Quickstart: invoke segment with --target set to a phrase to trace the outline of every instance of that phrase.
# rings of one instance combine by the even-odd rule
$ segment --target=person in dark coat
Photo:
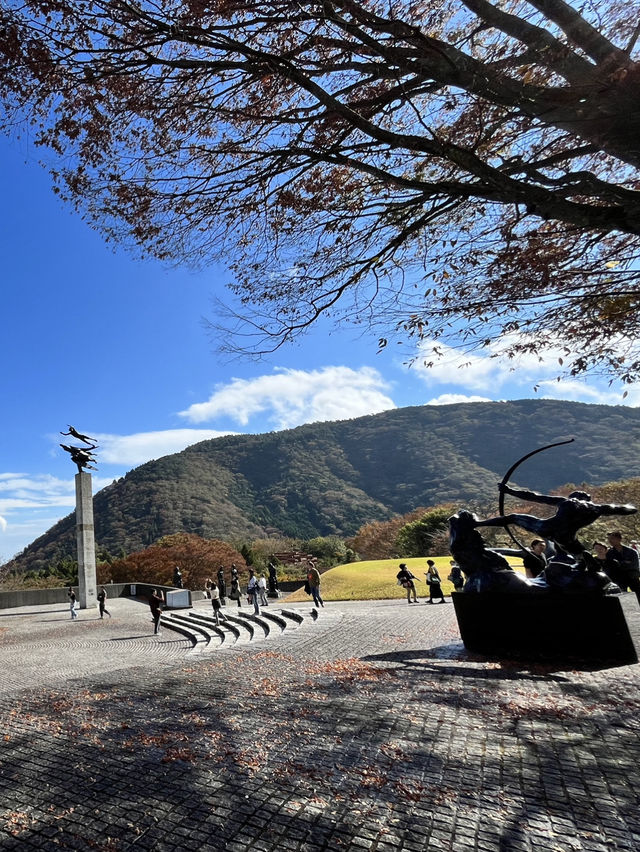
[[[640,603],[640,559],[637,551],[633,548],[622,544],[622,533],[616,530],[608,533],[607,538],[610,546],[606,554],[605,563],[605,572],[610,578],[615,583],[624,591],[628,589],[635,592]]]
[[[99,608],[100,619],[103,619],[105,612],[111,619],[111,614],[106,608],[106,604],[107,594],[105,588],[103,586],[97,596]]]
[[[278,598],[279,594],[277,578],[277,571],[276,567],[273,562],[269,562],[268,567],[268,571],[269,577],[268,581],[269,589],[269,597]]]
[[[231,588],[229,596],[231,600],[236,600],[239,608],[242,606],[241,601],[241,589],[239,580],[238,573],[232,569],[231,582]]]
[[[163,599],[156,589],[154,589],[149,599],[149,603],[153,621],[154,623],[154,635],[161,633],[159,628],[162,609]]]
[[[429,588],[430,597],[428,603],[433,604],[435,600],[439,600],[442,605],[446,603],[441,586],[441,579],[439,573],[433,560],[427,560],[428,570],[425,574],[427,583]]]
[[[227,593],[226,589],[226,585],[223,566],[220,566],[217,573],[217,585],[219,592],[221,606],[226,606],[226,597]]]
[[[543,539],[535,539],[531,541],[529,548],[523,552],[522,560],[526,576],[530,578],[534,578],[540,575],[543,570],[547,567],[547,560],[545,555],[546,543]]]

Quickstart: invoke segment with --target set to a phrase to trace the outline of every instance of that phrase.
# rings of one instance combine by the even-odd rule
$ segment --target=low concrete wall
[[[9,608],[33,606],[60,603],[68,603],[68,587],[45,589],[33,589],[0,591],[0,610]],[[119,597],[131,597],[131,586],[135,586],[134,597],[148,598],[154,588],[164,591],[173,590],[174,586],[167,586],[151,585],[147,583],[107,583],[105,587],[108,599],[113,599]],[[79,592],[78,586],[72,586],[77,596]],[[102,587],[98,586],[98,590]]]
[[[45,589],[35,589],[0,591],[0,610],[19,607],[36,606],[59,603],[68,603],[68,587]],[[133,597],[145,600],[151,595],[153,588],[164,592],[174,590],[175,586],[164,586],[145,583],[107,583],[105,587],[108,599],[113,599],[119,597]],[[301,588],[304,584],[304,580],[279,582],[279,589],[285,594]],[[77,584],[73,588],[78,598],[79,592]],[[195,599],[199,599],[196,592]],[[98,586],[98,591],[102,587]]]
[[[3,591],[0,592],[0,609],[4,609],[17,607],[36,606],[57,603],[68,603],[68,587],[63,588],[23,590]],[[76,585],[74,590],[78,596],[78,588]]]
[[[288,581],[278,582],[278,588],[283,592],[288,593],[293,592],[303,587],[306,580],[302,579],[298,581]]]

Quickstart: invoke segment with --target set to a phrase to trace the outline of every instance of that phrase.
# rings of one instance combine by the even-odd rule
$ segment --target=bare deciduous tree
[[[327,313],[337,321],[369,323],[382,345],[395,338],[412,344],[428,362],[447,343],[470,350],[491,345],[491,353],[558,353],[567,374],[601,371],[628,383],[639,376],[640,288],[640,68],[637,45],[640,15],[639,0],[376,0],[92,0],[6,0],[2,7],[0,94],[6,109],[6,128],[29,119],[37,129],[37,142],[58,154],[52,167],[57,189],[111,239],[133,241],[142,251],[166,260],[201,264],[222,256],[235,274],[231,286],[241,305],[232,346],[258,351],[275,348]]]

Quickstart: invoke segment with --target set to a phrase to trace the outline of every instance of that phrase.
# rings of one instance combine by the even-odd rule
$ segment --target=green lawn
[[[321,592],[323,599],[328,601],[357,600],[406,599],[406,590],[397,585],[396,576],[402,561],[417,578],[416,585],[418,597],[428,597],[428,588],[425,581],[425,574],[427,570],[426,557],[401,559],[364,561],[337,566],[321,574]],[[449,572],[450,556],[433,557],[442,579],[442,587],[445,595],[449,595],[453,589],[452,585],[446,578]],[[289,595],[287,599],[293,601],[308,601],[312,599],[301,589]],[[510,564],[517,570],[524,572],[520,559],[509,559]],[[300,582],[304,584],[304,576]]]

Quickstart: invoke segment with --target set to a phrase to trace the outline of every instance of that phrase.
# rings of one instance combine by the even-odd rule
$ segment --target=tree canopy
[[[8,129],[27,119],[36,129],[36,141],[59,155],[52,165],[56,188],[111,239],[133,242],[140,250],[166,260],[201,264],[222,256],[234,273],[230,285],[240,301],[232,346],[266,352],[302,332],[320,316],[370,325],[382,347],[394,339],[410,344],[428,362],[448,345],[497,353],[554,353],[569,375],[598,370],[628,382],[639,376],[640,286],[640,125],[639,0],[618,0],[388,0],[5,0],[0,11],[0,90]]]
[[[207,579],[215,578],[218,570],[222,565],[228,572],[231,564],[235,563],[242,573],[246,566],[241,554],[233,547],[222,541],[204,539],[196,535],[184,533],[177,533],[165,537],[144,550],[113,561],[109,566],[102,565],[101,581],[127,582],[131,581],[157,583],[164,585],[172,585],[175,566],[180,566],[184,587],[192,590],[204,589]]]

